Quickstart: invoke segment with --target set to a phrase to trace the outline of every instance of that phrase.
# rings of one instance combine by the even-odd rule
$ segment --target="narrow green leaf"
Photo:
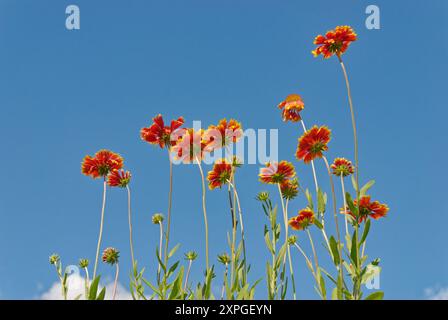
[[[354,233],[353,233],[351,250],[350,251],[350,257],[355,268],[358,269],[358,253],[357,246],[358,248],[357,241],[357,234],[356,229]]]
[[[367,237],[369,232],[371,223],[370,219],[367,219],[366,223],[365,224],[361,240],[360,239],[360,244],[363,244]]]
[[[326,198],[325,194],[322,192],[320,188],[318,190],[318,198],[317,196],[318,204],[318,213],[323,214],[325,212],[326,208],[326,202],[325,198]]]
[[[360,196],[364,196],[371,187],[375,184],[375,180],[371,180],[365,184],[361,189],[360,192]]]
[[[177,299],[182,292],[182,284],[184,272],[184,267],[182,266],[179,270],[178,274],[173,284],[173,286],[169,296],[168,299],[171,300]]]
[[[97,300],[104,300],[106,292],[106,287],[103,287],[96,299]]]
[[[351,178],[352,184],[355,191],[358,192],[358,187],[355,177],[355,175],[352,175]]]
[[[313,201],[312,196],[308,189],[306,189],[305,194],[306,197],[308,202],[308,206],[312,211],[313,209]]]
[[[98,287],[100,279],[101,276],[97,276],[92,282],[90,286],[89,296],[89,300],[96,300]]]
[[[365,300],[383,300],[384,296],[384,292],[380,291],[376,291],[378,292],[375,292],[366,297]]]
[[[329,240],[330,244],[331,251],[333,256],[334,264],[337,265],[338,265],[340,261],[340,257],[338,247],[338,245],[334,237],[332,235]]]
[[[320,221],[316,218],[315,220],[314,218],[314,223],[318,229],[322,230],[323,228],[323,226]]]
[[[172,249],[171,250],[168,255],[168,258],[171,258],[179,248],[180,247],[180,243],[178,244]]]

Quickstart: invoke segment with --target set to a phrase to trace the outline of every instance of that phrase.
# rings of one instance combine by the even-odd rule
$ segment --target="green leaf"
[[[159,263],[164,272],[165,274],[166,272],[166,267],[162,261],[160,257],[160,254],[158,248],[156,248],[156,256]]]
[[[350,211],[353,214],[357,217],[358,217],[358,209],[354,204],[353,200],[350,194],[351,193],[346,192],[346,201]]]
[[[89,296],[88,299],[91,300],[96,300],[98,287],[100,279],[101,276],[97,276],[92,282],[90,286]]]
[[[358,186],[354,175],[352,175],[351,178],[352,184],[355,191],[358,192]]]
[[[173,285],[172,289],[168,298],[168,300],[172,300],[177,299],[182,292],[182,284],[184,271],[184,267],[182,266],[180,269],[178,274],[173,284]]]
[[[358,248],[357,241],[357,234],[356,229],[353,234],[352,240],[352,244],[350,252],[350,257],[355,268],[358,269],[358,253],[357,246]]]
[[[365,224],[361,240],[360,239],[360,244],[364,243],[364,242],[366,239],[368,235],[370,228],[371,223],[370,219],[367,219],[366,223]]]
[[[319,272],[321,271],[318,271],[320,290],[323,297],[324,298],[326,298],[326,290],[325,281],[321,273]]]
[[[100,292],[96,299],[97,300],[104,300],[106,291],[106,289],[104,286],[103,288]]]
[[[269,233],[265,233],[265,242],[267,247],[271,254],[274,254],[275,253],[273,247],[273,245],[272,245]]]
[[[179,261],[176,261],[170,268],[168,271],[167,276],[168,277],[175,271],[179,264]]]
[[[312,196],[308,189],[306,189],[305,194],[306,197],[308,201],[308,206],[312,211],[313,209],[313,201]]]
[[[364,196],[371,187],[375,184],[375,180],[371,180],[365,184],[361,189],[360,192],[360,196]]]
[[[318,206],[318,213],[322,214],[325,212],[326,208],[326,194],[323,193],[319,187],[318,192],[317,202]]]
[[[318,229],[322,230],[323,229],[323,225],[321,223],[318,219],[314,219],[314,223]]]
[[[384,294],[384,292],[380,291],[376,291],[378,292],[375,292],[366,297],[365,300],[383,300]]]
[[[332,235],[329,240],[331,251],[333,256],[334,264],[337,265],[338,265],[340,261],[340,257],[338,247],[338,245],[334,237]]]
[[[172,249],[171,250],[168,255],[168,258],[171,258],[179,248],[180,247],[180,243],[178,244]]]

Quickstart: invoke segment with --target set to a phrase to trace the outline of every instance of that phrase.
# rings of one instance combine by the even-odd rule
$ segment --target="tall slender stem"
[[[117,289],[118,280],[119,274],[119,265],[117,261],[116,266],[116,272],[114,284],[113,291],[113,295],[112,300],[115,300],[116,299]]]
[[[228,182],[232,187],[234,191],[234,194],[236,198],[236,203],[238,208],[240,224],[241,228],[241,237],[243,252],[243,259],[244,268],[243,277],[243,281],[246,282],[247,276],[247,268],[246,249],[244,231],[244,227],[242,213],[240,202],[237,190],[235,186],[232,182],[228,181]]]
[[[296,291],[294,275],[294,271],[293,271],[291,255],[290,251],[290,247],[288,243],[288,236],[289,230],[288,226],[288,222],[287,203],[286,206],[285,206],[280,184],[277,184],[282,206],[284,222],[285,232],[285,244],[287,247],[287,254],[289,263],[289,267],[291,276],[293,292],[293,299],[296,300]],[[286,262],[286,255],[285,255],[283,263],[284,265]]]
[[[319,270],[319,266],[318,259],[314,244],[311,234],[308,228],[307,231],[306,229],[310,242],[310,243],[312,250],[315,262],[316,270]]]
[[[187,288],[189,277],[189,275],[190,273],[193,260],[190,259],[189,262],[188,266],[187,271],[184,287],[184,291],[185,293]]]
[[[196,159],[199,169],[201,177],[202,187],[202,203],[204,219],[205,231],[205,236],[206,256],[206,267],[208,273],[209,267],[209,245],[208,241],[209,237],[208,230],[208,224],[206,208],[206,192],[205,179],[201,164],[198,158],[196,156]]]
[[[351,116],[352,125],[353,129],[354,143],[355,165],[355,175],[357,184],[359,189],[359,167],[358,146],[358,142],[356,122],[354,110],[351,93],[350,83],[349,81],[347,72],[343,61],[340,55],[337,55],[343,72],[347,89],[348,98]],[[357,193],[357,198],[359,201],[359,191]]]
[[[166,232],[165,245],[164,264],[167,265],[168,258],[169,242],[170,231],[171,221],[172,196],[173,182],[173,165],[171,157],[170,149],[168,149],[169,167],[169,189],[168,202],[167,223]]]
[[[224,295],[225,291],[226,283],[228,271],[228,265],[226,262],[225,267],[224,278],[223,282],[223,286],[221,292],[221,300],[225,299],[224,298]]]
[[[339,271],[341,279],[343,279],[342,257],[341,250],[341,240],[340,236],[339,225],[336,206],[337,206],[336,200],[335,189],[335,188],[331,171],[327,158],[324,155],[323,159],[325,163],[329,177],[331,186],[333,204],[333,208],[335,224],[338,241],[339,263]]]
[[[231,253],[231,257],[232,261],[231,266],[231,274],[230,279],[233,284],[234,272],[236,265],[236,256],[235,252],[236,240],[236,231],[237,227],[236,223],[235,210],[234,205],[232,199],[231,188],[229,183],[228,186],[228,192],[230,208],[232,221],[232,232]]]
[[[88,299],[89,293],[89,275],[88,268],[86,267],[84,268],[86,276],[85,281],[85,298]]]
[[[159,236],[159,256],[163,255],[162,254],[162,250],[163,236],[163,225],[161,220],[159,223],[160,238]],[[159,261],[157,275],[158,276],[158,280],[160,281],[160,277],[161,265]]]
[[[135,264],[134,252],[133,241],[133,231],[132,222],[131,203],[131,192],[129,186],[127,185],[126,187],[128,195],[128,216],[129,232],[130,248],[132,263],[133,270],[133,274],[134,274]]]
[[[93,279],[97,278],[96,277],[96,274],[101,244],[103,231],[104,221],[104,217],[106,201],[106,195],[107,183],[105,178],[104,177],[103,188],[103,192],[102,207],[101,214],[100,227],[98,240],[97,245],[96,255],[94,267]]]
[[[345,194],[346,194],[345,190],[345,186],[342,173],[341,173],[340,177],[341,183],[341,185],[343,197],[344,210],[345,224],[346,233],[347,235],[349,234],[348,227],[347,207],[346,198]]]

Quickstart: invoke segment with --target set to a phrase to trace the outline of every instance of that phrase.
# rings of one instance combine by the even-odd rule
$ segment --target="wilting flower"
[[[326,33],[325,36],[319,35],[314,39],[314,44],[318,46],[312,53],[316,57],[322,54],[324,58],[328,58],[335,54],[339,56],[343,54],[351,43],[352,42],[357,40],[357,36],[353,29],[349,26],[338,26],[333,30],[331,30]]]
[[[161,148],[168,147],[175,145],[177,139],[172,138],[172,134],[184,124],[184,118],[180,117],[176,120],[172,120],[170,126],[166,126],[163,119],[162,115],[160,114],[153,118],[153,123],[151,126],[141,129],[140,135],[143,140],[151,144],[158,144]]]
[[[119,251],[111,246],[103,251],[102,260],[105,263],[113,265],[117,263],[118,263],[119,255]]]
[[[233,169],[232,164],[228,163],[225,159],[222,159],[217,161],[214,165],[212,170],[208,172],[207,179],[209,183],[209,188],[212,190],[216,188],[220,188],[224,185],[228,183],[231,178]]]
[[[243,136],[243,132],[242,128],[241,123],[234,119],[230,119],[228,122],[225,118],[219,121],[218,125],[211,125],[207,130],[204,135],[204,140],[208,141],[210,149],[216,149],[228,146],[231,142],[236,143]]]
[[[88,267],[89,263],[89,260],[87,259],[80,259],[79,262],[79,267],[83,269]]]
[[[302,100],[301,96],[297,94],[291,94],[287,96],[285,100],[281,102],[278,106],[282,111],[282,115],[283,121],[288,121],[297,122],[301,120],[300,111],[304,110],[304,103]]]
[[[314,215],[313,211],[307,208],[306,209],[300,210],[298,216],[294,217],[289,220],[289,225],[295,230],[304,230],[308,227],[314,223]]]
[[[129,171],[125,171],[121,169],[122,170],[114,170],[109,174],[108,179],[108,185],[112,187],[120,187],[124,188],[129,184],[131,177],[131,175]]]
[[[346,177],[354,173],[354,166],[353,168],[352,162],[344,158],[336,158],[331,166],[332,172],[334,175]]]
[[[53,265],[57,264],[60,260],[60,256],[57,254],[52,254],[49,258],[50,265],[51,264]]]
[[[184,254],[186,260],[191,261],[193,261],[197,258],[198,254],[194,251],[190,251]]]
[[[294,199],[297,196],[298,192],[298,182],[297,178],[295,178],[290,180],[286,180],[280,184],[281,192],[284,199],[290,200]]]
[[[260,169],[259,178],[261,182],[269,184],[274,184],[283,183],[287,180],[293,178],[295,175],[295,170],[293,164],[287,161],[282,161],[278,162],[268,162],[265,167]]]
[[[386,204],[381,204],[380,202],[376,201],[371,202],[371,196],[362,196],[359,201],[359,210],[358,223],[365,221],[369,217],[370,217],[376,220],[387,215],[389,208]],[[348,206],[346,209],[342,208],[340,212],[344,214],[346,213],[354,218],[356,222],[356,217],[354,213],[353,214]],[[358,207],[356,199],[353,202],[354,207]]]
[[[82,173],[93,178],[105,177],[112,171],[121,169],[123,166],[123,158],[118,154],[108,150],[100,150],[92,157],[88,155],[84,157],[82,164]]]
[[[197,130],[192,129],[194,128],[188,128],[190,129],[185,129],[178,142],[172,149],[175,155],[175,159],[181,160],[185,163],[188,163],[202,160],[206,152],[210,152],[211,150],[209,146],[210,142],[204,139],[204,133],[203,129]]]
[[[152,223],[155,224],[159,224],[163,222],[164,218],[163,214],[159,213],[157,213],[152,216]]]
[[[220,255],[218,255],[218,261],[221,263],[225,265],[229,264],[231,260],[228,254],[224,253]]]
[[[331,138],[330,137],[331,131],[325,126],[318,127],[314,126],[312,128],[302,135],[299,139],[298,148],[297,146],[296,156],[298,160],[302,160],[306,163],[308,163],[316,158],[320,158],[323,156],[322,152],[328,150],[328,146],[327,145]]]

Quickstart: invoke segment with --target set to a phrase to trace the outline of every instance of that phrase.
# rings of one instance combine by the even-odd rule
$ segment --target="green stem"
[[[349,235],[348,226],[347,208],[346,197],[345,186],[342,173],[341,173],[340,177],[341,183],[341,185],[343,197],[344,210],[345,224],[346,234]]]
[[[161,221],[159,223],[160,236],[159,237],[159,256],[163,255],[162,254],[162,250],[163,236],[163,225]],[[161,264],[159,261],[157,273],[158,281],[159,283],[160,281]]]
[[[287,203],[286,206],[285,206],[280,184],[277,184],[282,206],[284,220],[285,234],[285,244],[287,247],[287,254],[289,263],[289,267],[291,276],[293,292],[293,299],[296,300],[296,291],[294,275],[290,250],[290,246],[288,244],[288,236],[289,230],[288,226],[288,222]],[[283,263],[285,264],[286,262],[286,257],[285,255]]]
[[[189,275],[190,273],[193,260],[189,260],[189,262],[187,270],[185,282],[184,287],[184,294],[186,291],[189,278]]]
[[[99,257],[103,231],[104,221],[104,217],[106,201],[106,195],[107,183],[105,178],[104,177],[103,188],[103,195],[102,204],[101,217],[99,235],[97,245],[96,255],[94,267],[93,279],[97,278],[96,277],[96,274],[98,262]]]
[[[170,234],[171,216],[172,201],[173,179],[173,165],[171,157],[170,149],[168,149],[169,167],[169,189],[168,202],[167,223],[166,231],[165,246],[164,259],[164,263],[166,266],[168,261],[169,239]]]
[[[116,299],[117,289],[118,280],[119,274],[119,265],[120,264],[116,263],[116,272],[114,284],[113,291],[113,295],[112,300],[115,300]]]
[[[199,169],[201,177],[202,187],[202,203],[204,219],[205,231],[206,261],[206,267],[208,273],[209,267],[209,245],[208,241],[209,239],[208,228],[208,224],[206,208],[206,192],[205,179],[201,164],[198,158],[196,156],[196,159]]]
[[[230,208],[232,221],[232,233],[231,254],[232,259],[231,270],[231,274],[230,278],[233,284],[234,275],[234,271],[236,266],[236,256],[235,252],[236,240],[236,229],[237,229],[235,213],[235,209],[232,201],[231,190],[230,184],[228,184],[228,192]]]
[[[133,237],[132,217],[131,208],[131,192],[129,186],[127,185],[126,187],[128,195],[128,216],[129,232],[130,248],[133,271],[132,275],[133,274],[135,273],[135,260],[134,256]]]

